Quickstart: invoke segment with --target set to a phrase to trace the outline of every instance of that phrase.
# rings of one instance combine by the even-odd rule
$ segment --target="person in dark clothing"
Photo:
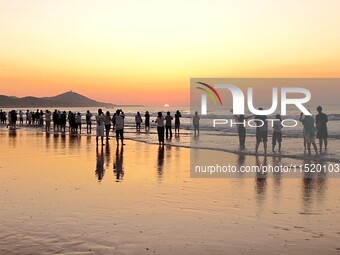
[[[316,110],[317,110],[318,114],[316,116],[315,122],[317,130],[317,137],[319,140],[319,149],[320,153],[322,153],[323,141],[325,146],[325,151],[327,150],[328,142],[327,140],[328,136],[328,127],[327,129],[328,116],[324,113],[322,111],[322,107],[320,106],[318,106]]]

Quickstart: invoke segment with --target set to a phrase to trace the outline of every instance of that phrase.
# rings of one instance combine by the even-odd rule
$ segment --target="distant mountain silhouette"
[[[0,107],[4,107],[8,108],[15,107],[23,108],[23,107],[27,108],[44,107],[111,107],[115,106],[114,104],[101,102],[96,101],[72,91],[71,91],[52,97],[47,97],[39,98],[30,96],[21,98],[14,97],[10,96],[0,95]]]

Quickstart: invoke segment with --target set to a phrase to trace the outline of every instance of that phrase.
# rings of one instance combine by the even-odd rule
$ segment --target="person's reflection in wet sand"
[[[17,133],[15,129],[10,129],[9,132],[9,146],[15,148],[16,146],[16,139]]]
[[[274,170],[273,175],[273,180],[274,188],[273,186],[274,192],[275,199],[280,197],[281,189],[281,183],[282,173],[280,171],[276,172]],[[280,166],[282,163],[282,157],[280,156],[273,156],[272,160],[272,164],[275,168],[275,166]]]
[[[66,136],[64,135],[59,136],[61,137],[61,151],[64,152],[65,152],[66,146]]]
[[[267,174],[268,173],[259,171],[256,173],[256,177],[255,181],[256,185],[255,184],[256,190],[256,202],[259,207],[262,208],[266,197],[267,185]],[[258,155],[257,157],[256,155],[256,164],[258,167],[267,166],[267,156],[264,156],[263,162],[260,162]]]
[[[116,150],[115,159],[113,166],[113,170],[114,174],[116,177],[116,182],[118,182],[122,181],[124,176],[123,163],[123,158],[124,148],[123,144],[119,145],[117,144]]]
[[[50,151],[50,145],[51,147],[50,141],[51,141],[50,137],[50,133],[45,133],[46,139],[45,145],[46,147],[46,151]]]
[[[327,178],[326,173],[322,173],[312,172],[305,169],[303,176],[302,183],[302,191],[303,211],[302,213],[307,214],[316,213],[312,210],[314,210],[314,203],[317,202],[315,206],[320,208],[325,196],[325,192],[327,188]],[[314,162],[310,160],[304,160],[303,164],[306,164],[310,166],[310,164],[320,164],[320,162]]]
[[[158,176],[161,180],[163,172],[164,158],[164,145],[160,146],[159,145],[158,153],[157,168],[158,174]]]
[[[238,156],[238,160],[236,162],[237,169],[241,169],[241,167],[245,165],[245,162],[246,158],[245,154],[241,153],[239,153]],[[240,171],[239,174],[238,172],[239,177],[243,177],[244,173]]]
[[[105,170],[104,169],[104,161],[103,146],[100,146],[100,148],[97,147],[96,150],[96,169],[95,174],[98,179],[99,183],[103,179]]]
[[[105,157],[106,167],[109,167],[111,158],[111,154],[109,142],[107,141],[105,145]]]

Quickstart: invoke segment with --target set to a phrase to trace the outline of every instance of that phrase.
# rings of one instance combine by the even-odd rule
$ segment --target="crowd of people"
[[[31,126],[45,126],[45,132],[51,132],[51,123],[53,123],[53,131],[65,133],[68,122],[68,130],[71,135],[75,134],[76,135],[81,134],[82,126],[82,116],[80,112],[68,112],[55,109],[53,113],[48,110],[45,111],[37,109],[36,112],[27,110],[25,114],[26,116],[26,125]],[[97,145],[100,138],[102,144],[104,144],[104,137],[109,141],[110,132],[111,130],[115,131],[117,144],[124,144],[124,123],[125,115],[122,109],[117,109],[113,115],[108,111],[104,114],[103,110],[98,108],[98,112],[95,116],[96,130],[96,139]],[[171,139],[173,135],[172,130],[172,123],[174,118],[175,134],[179,134],[181,113],[178,109],[173,118],[169,111],[164,118],[162,112],[159,112],[156,119],[152,120],[157,126],[158,141],[162,145],[164,145],[164,135],[166,132],[166,138]],[[4,111],[0,110],[0,118],[1,122],[11,128],[16,128],[18,117],[21,125],[24,125],[24,114],[21,110],[18,112],[14,110],[10,111],[8,114]],[[88,134],[92,132],[92,124],[93,114],[88,110],[85,115],[86,131]],[[140,112],[136,112],[135,119],[136,131],[141,133],[141,125],[143,122],[143,118]],[[150,127],[150,114],[147,110],[144,115],[144,121],[145,131],[149,133]]]
[[[301,112],[299,120],[303,126],[303,141],[304,151],[311,155],[311,147],[313,146],[316,155],[321,154],[322,152],[327,150],[328,142],[328,127],[327,129],[328,116],[322,112],[323,108],[319,106],[315,109],[317,110],[317,114],[315,118],[311,115],[305,115]],[[255,152],[258,153],[259,145],[263,142],[264,153],[267,154],[268,130],[268,123],[266,115],[254,115],[246,117],[243,115],[235,115],[235,121],[238,123],[244,123],[245,119],[254,118],[256,125],[256,141]],[[275,148],[278,143],[278,151],[281,152],[282,134],[282,120],[280,114],[277,114],[273,122],[272,145],[272,152],[275,152]],[[238,124],[237,128],[239,139],[240,149],[245,149],[246,133],[246,129],[244,124]],[[319,140],[319,151],[317,147],[315,140],[315,132],[317,137]],[[259,110],[263,110],[261,107]]]
[[[27,110],[24,114],[21,110],[17,112],[14,110],[7,112],[0,110],[0,118],[1,122],[11,128],[16,128],[17,120],[22,126],[24,123],[24,115],[26,115],[26,125],[37,126],[43,126],[45,121],[45,130],[49,133],[51,126],[51,122],[53,122],[53,132],[66,132],[66,126],[68,121],[69,134],[81,134],[82,126],[82,116],[80,112],[64,111],[56,110],[52,113],[48,110],[44,111],[37,109],[35,112]],[[322,153],[323,149],[327,151],[328,141],[327,142],[328,134],[327,126],[328,118],[326,114],[322,112],[322,107],[318,106],[316,110],[318,112],[315,118],[311,115],[307,115],[301,114],[299,119],[303,125],[303,143],[305,151],[311,156],[312,145],[316,154]],[[118,109],[113,115],[108,111],[104,114],[103,110],[98,108],[98,112],[95,116],[96,128],[96,141],[98,145],[99,140],[104,144],[104,137],[109,140],[111,130],[115,131],[117,144],[124,145],[124,123],[125,115],[122,109]],[[234,115],[237,126],[237,130],[239,139],[240,149],[245,149],[246,135],[246,128],[244,123],[246,119],[253,118],[257,125],[256,130],[256,141],[255,152],[258,153],[259,145],[263,142],[264,153],[267,154],[268,130],[268,125],[267,116],[263,115],[254,115],[246,117],[243,115]],[[174,122],[174,133],[179,135],[181,113],[178,109],[173,117],[169,111],[163,116],[163,112],[158,112],[157,117],[152,122],[156,123],[157,129],[158,141],[160,145],[164,145],[165,138],[172,139],[173,135],[173,120]],[[282,120],[279,113],[274,118],[278,121],[273,121],[272,146],[272,152],[275,152],[276,145],[278,145],[278,151],[281,152],[282,136]],[[194,136],[199,136],[199,129],[200,117],[196,111],[192,120]],[[86,132],[91,134],[92,126],[92,120],[93,114],[88,110],[85,115]],[[134,119],[135,121],[136,132],[141,132],[141,126],[143,122],[143,118],[140,112],[137,112]],[[150,129],[150,122],[151,116],[147,110],[144,115],[144,126],[147,133]],[[319,151],[315,142],[315,130],[319,141]],[[259,110],[264,110],[260,107]]]

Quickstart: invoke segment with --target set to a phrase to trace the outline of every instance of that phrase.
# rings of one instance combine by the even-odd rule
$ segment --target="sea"
[[[255,146],[255,128],[251,127],[247,127],[246,149],[240,151],[236,126],[226,125],[217,125],[214,129],[212,126],[214,119],[220,119],[235,120],[230,111],[231,107],[225,107],[225,109],[211,109],[206,116],[200,116],[200,136],[194,136],[192,122],[193,113],[200,110],[189,106],[175,107],[132,106],[119,107],[102,108],[104,112],[109,111],[112,115],[116,110],[121,108],[124,112],[125,116],[125,138],[144,143],[151,144],[158,144],[156,124],[152,121],[156,119],[157,114],[160,110],[164,116],[168,110],[173,117],[178,109],[182,115],[179,135],[173,135],[173,138],[166,141],[169,146],[182,147],[197,149],[215,150],[238,154],[246,154],[253,155]],[[299,120],[300,110],[292,108],[287,110],[288,114],[281,119],[293,119],[297,121],[297,126],[293,128],[288,127],[282,129],[283,135],[282,149],[279,155],[283,157],[299,159],[304,159],[307,153],[304,151],[302,133],[303,128]],[[328,116],[328,125],[329,141],[328,150],[320,156],[321,161],[340,162],[340,104],[330,104],[328,105],[323,105],[323,110]],[[83,122],[81,136],[95,136],[95,125],[94,116],[92,119],[93,123],[91,135],[86,133],[85,116],[87,109],[94,115],[97,113],[98,108],[81,107],[77,108],[61,108],[57,110],[77,112],[81,112]],[[151,119],[149,132],[145,132],[143,123],[140,133],[136,132],[134,118],[137,112],[140,112],[143,118],[146,111],[150,111]],[[268,156],[277,156],[278,152],[271,154],[271,141],[272,129],[269,128],[268,137],[269,151]],[[39,129],[44,130],[44,127],[31,127],[18,125],[18,128],[33,129]],[[308,107],[314,116],[315,115],[317,106],[312,105]],[[27,109],[31,111],[36,111],[36,108],[18,108],[17,111],[21,110],[25,113]],[[7,112],[13,109],[4,108],[2,110]],[[267,117],[272,119],[276,113]],[[246,112],[245,117],[253,114]],[[112,140],[115,134],[111,132]],[[3,124],[0,129],[6,128]],[[48,109],[53,112],[55,108]],[[45,111],[46,109],[38,109]],[[261,146],[259,152],[261,154]]]

